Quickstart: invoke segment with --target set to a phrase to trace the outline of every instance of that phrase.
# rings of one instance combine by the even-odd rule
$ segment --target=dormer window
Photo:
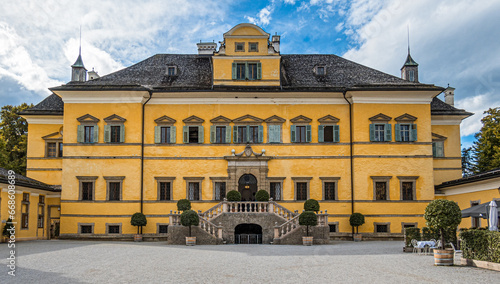
[[[262,79],[262,66],[260,62],[233,62],[232,65],[232,79],[237,80],[258,80]]]
[[[236,43],[235,44],[235,51],[238,52],[244,52],[245,50],[245,43],[238,42]]]
[[[324,66],[316,66],[315,69],[315,74],[318,76],[322,76],[326,75],[326,67]]]
[[[167,75],[170,76],[177,76],[177,67],[175,66],[168,66],[167,69]]]
[[[258,52],[258,43],[256,42],[250,42],[249,45],[249,52]]]

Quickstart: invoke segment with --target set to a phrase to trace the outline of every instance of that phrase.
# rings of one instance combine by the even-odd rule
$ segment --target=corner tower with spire
[[[418,63],[416,63],[413,59],[410,54],[410,47],[409,32],[409,28],[408,31],[408,54],[405,62],[402,68],[401,69],[401,78],[408,81],[417,83],[419,82],[418,77]]]
[[[85,82],[86,80],[87,70],[84,65],[83,62],[81,55],[81,29],[80,32],[80,40],[79,55],[77,59],[73,65],[71,66],[72,68],[72,74],[71,81],[74,82]]]

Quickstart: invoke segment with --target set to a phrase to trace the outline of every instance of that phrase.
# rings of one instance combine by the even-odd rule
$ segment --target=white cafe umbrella
[[[498,231],[498,214],[497,205],[495,201],[491,201],[489,205],[489,230],[492,231]]]

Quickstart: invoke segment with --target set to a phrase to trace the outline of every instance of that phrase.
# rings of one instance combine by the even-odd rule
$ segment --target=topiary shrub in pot
[[[179,212],[182,211],[190,210],[191,208],[191,202],[189,200],[185,199],[180,199],[177,203],[177,208]]]
[[[456,202],[450,200],[440,199],[435,199],[426,206],[424,217],[428,226],[432,229],[439,231],[440,235],[441,243],[440,249],[435,249],[434,251],[435,265],[442,266],[448,266],[453,265],[454,250],[445,250],[446,241],[447,241],[445,232],[454,230],[456,233],[456,229],[461,222],[462,218],[460,208]]]
[[[241,201],[242,195],[241,197],[241,193],[235,190],[230,190],[226,195],[227,200],[231,202],[237,202]],[[232,208],[232,212],[235,212],[236,210],[236,208],[234,206],[230,205]]]
[[[131,218],[131,225],[133,226],[137,226],[137,233],[138,234],[134,235],[134,241],[140,242],[141,240],[142,242],[142,227],[147,225],[147,221],[146,217],[143,213],[137,212],[138,213],[134,213]]]
[[[306,226],[306,237],[303,237],[303,245],[309,246],[312,245],[313,241],[313,236],[309,237],[309,226],[316,226],[318,222],[316,213],[312,211],[303,211],[299,216],[299,225]]]
[[[192,237],[191,225],[192,226],[198,226],[199,222],[199,217],[197,213],[195,211],[191,210],[185,210],[181,215],[181,225],[189,227],[189,235],[186,239],[186,245],[190,246],[191,245],[195,245],[196,243],[196,237]]]
[[[269,193],[267,191],[263,190],[259,190],[259,192],[258,190],[255,196],[256,200],[256,201],[261,202],[268,202],[270,197]],[[266,212],[265,206],[262,206],[261,208],[261,212]]]
[[[353,240],[356,241],[360,241],[362,240],[362,236],[358,231],[359,226],[363,225],[365,223],[365,219],[363,214],[359,213],[353,213],[350,217],[349,221],[351,226],[356,228],[356,232],[353,236]]]
[[[307,211],[313,211],[317,213],[320,209],[320,206],[318,201],[314,199],[308,199],[308,200],[304,202],[304,210]]]

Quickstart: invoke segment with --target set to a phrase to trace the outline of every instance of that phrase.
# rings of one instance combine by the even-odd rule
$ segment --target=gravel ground
[[[184,246],[169,246],[164,243],[150,243],[82,241],[34,241],[18,243],[16,252],[17,260],[16,277],[8,276],[7,259],[9,250],[5,244],[0,245],[0,283],[307,283],[445,283],[498,283],[500,274],[494,271],[468,267],[437,267],[433,265],[433,257],[402,252],[402,242],[334,242],[329,245],[314,246],[230,245],[188,247]]]

